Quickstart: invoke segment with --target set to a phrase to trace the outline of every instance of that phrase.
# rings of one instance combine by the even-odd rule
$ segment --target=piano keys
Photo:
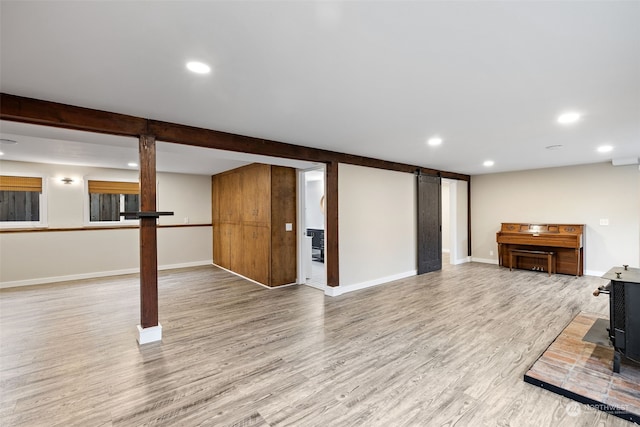
[[[554,252],[555,272],[563,274],[582,276],[584,267],[584,238],[585,226],[581,224],[536,224],[514,223],[501,223],[501,229],[497,234],[499,265],[510,268],[510,249],[523,250]],[[540,259],[519,256],[513,267],[523,269],[533,270],[540,269]]]

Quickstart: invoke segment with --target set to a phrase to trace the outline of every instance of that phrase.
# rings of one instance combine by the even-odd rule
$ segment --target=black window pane
[[[90,222],[111,221],[120,221],[122,219],[132,220],[137,219],[136,216],[127,216],[121,217],[121,212],[137,212],[139,209],[139,195],[135,194],[124,194],[126,195],[116,194],[89,193]],[[121,199],[124,199],[124,208],[121,210]]]
[[[90,222],[109,221],[120,221],[120,195],[116,194],[112,194],[90,193]]]
[[[139,194],[124,194],[124,202],[125,206],[124,211],[129,212],[135,212],[139,211]],[[124,219],[136,219],[136,216],[125,216]]]
[[[40,192],[20,191],[0,191],[0,221],[9,222],[36,222],[40,220],[40,209],[39,205],[40,197]]]

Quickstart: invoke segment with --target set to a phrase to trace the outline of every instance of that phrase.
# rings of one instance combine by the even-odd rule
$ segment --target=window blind
[[[0,176],[0,191],[14,191],[37,192],[42,192],[42,178],[38,177],[30,177],[8,176]]]
[[[105,194],[139,194],[139,184],[136,182],[122,182],[106,181],[102,181],[88,180],[88,190],[90,194],[94,193]]]

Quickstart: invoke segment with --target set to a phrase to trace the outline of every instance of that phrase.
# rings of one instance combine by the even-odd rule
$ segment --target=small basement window
[[[140,200],[139,193],[139,184],[136,182],[128,182],[106,181],[88,180],[89,209],[89,223],[123,222],[136,221],[135,216],[120,216],[121,212],[135,212],[139,211]]]
[[[45,226],[46,218],[44,206],[46,206],[43,189],[43,177],[14,176],[2,175],[0,178],[0,224],[4,227],[18,227]]]

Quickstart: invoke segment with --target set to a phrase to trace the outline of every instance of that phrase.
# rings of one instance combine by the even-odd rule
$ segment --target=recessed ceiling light
[[[0,151],[0,156],[4,155],[4,153]]]
[[[138,165],[137,163],[133,162],[129,162],[128,165],[130,167],[137,167]]]
[[[577,112],[567,112],[562,114],[557,118],[557,122],[561,124],[571,124],[576,122],[580,120],[581,118],[581,114]]]
[[[11,139],[1,138],[0,141],[0,143],[5,144],[17,144],[17,141]]]
[[[548,150],[558,150],[564,147],[560,144],[555,144],[557,145],[551,145],[544,147]]]
[[[597,150],[598,152],[603,153],[609,152],[613,150],[613,147],[609,145],[604,145],[597,148]]]
[[[494,161],[490,160],[485,160],[487,161],[484,161],[483,165],[486,167],[490,167],[494,165]]]
[[[443,141],[442,138],[438,137],[432,137],[427,141],[428,145],[432,146],[436,146],[441,145]]]
[[[195,73],[201,74],[205,74],[209,73],[211,69],[210,66],[204,63],[195,61],[191,61],[186,64],[187,69]]]

